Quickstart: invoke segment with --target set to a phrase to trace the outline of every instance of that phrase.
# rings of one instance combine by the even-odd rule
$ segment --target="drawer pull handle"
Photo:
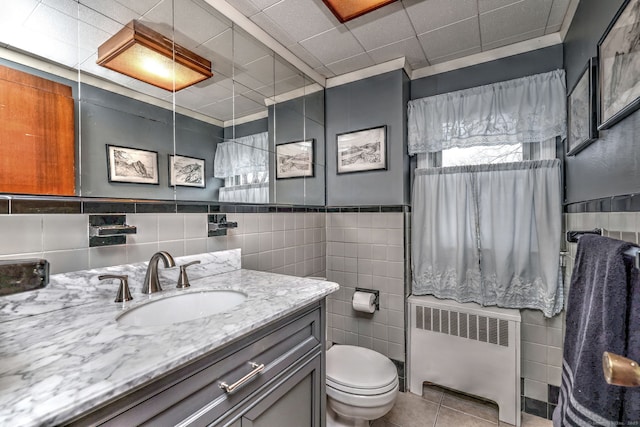
[[[219,387],[224,390],[228,393],[233,393],[235,390],[251,380],[252,379],[259,374],[264,371],[265,365],[263,364],[258,364],[253,362],[249,362],[253,370],[233,384],[229,385],[225,382],[220,383]]]

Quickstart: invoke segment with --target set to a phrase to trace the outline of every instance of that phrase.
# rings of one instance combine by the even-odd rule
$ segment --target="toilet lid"
[[[374,394],[383,393],[397,386],[397,370],[392,361],[383,355],[367,348],[345,345],[334,345],[327,351],[326,360],[327,385],[347,392],[361,394]]]

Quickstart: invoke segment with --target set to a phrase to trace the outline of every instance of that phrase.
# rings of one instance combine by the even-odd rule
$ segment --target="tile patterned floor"
[[[512,425],[498,421],[498,408],[496,404],[471,397],[435,386],[425,384],[422,397],[409,393],[399,393],[395,406],[388,414],[372,423],[370,427],[488,427],[493,426],[508,427]],[[528,414],[522,413],[521,427],[552,427],[551,421]]]

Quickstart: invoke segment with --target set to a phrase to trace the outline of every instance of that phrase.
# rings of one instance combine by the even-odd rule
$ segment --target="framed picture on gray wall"
[[[567,99],[567,114],[568,120],[567,143],[567,155],[574,155],[584,148],[590,143],[597,139],[598,135],[597,126],[597,107],[595,98],[597,79],[597,62],[596,58],[591,58],[587,63],[577,82],[571,90]]]
[[[169,155],[169,186],[181,186],[205,188],[206,184],[205,173],[205,160],[203,159],[177,155]]]
[[[599,92],[599,130],[609,128],[623,119],[640,107],[640,0],[626,0],[603,35],[598,44]]]
[[[275,145],[276,155],[276,179],[306,177],[310,177],[314,176],[313,160],[314,150],[314,139],[306,140]]]
[[[376,170],[383,170],[387,168],[386,150],[386,137],[387,125],[345,133],[337,134],[337,174]]]
[[[158,152],[117,146],[106,144],[107,154],[108,178],[109,182],[159,184],[158,165]]]

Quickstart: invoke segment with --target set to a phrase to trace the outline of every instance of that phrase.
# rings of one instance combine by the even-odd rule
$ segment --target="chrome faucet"
[[[167,252],[161,251],[154,254],[150,259],[143,285],[142,293],[147,294],[158,292],[163,290],[162,289],[158,279],[158,263],[161,258],[165,268],[174,267],[175,263],[173,257]]]

